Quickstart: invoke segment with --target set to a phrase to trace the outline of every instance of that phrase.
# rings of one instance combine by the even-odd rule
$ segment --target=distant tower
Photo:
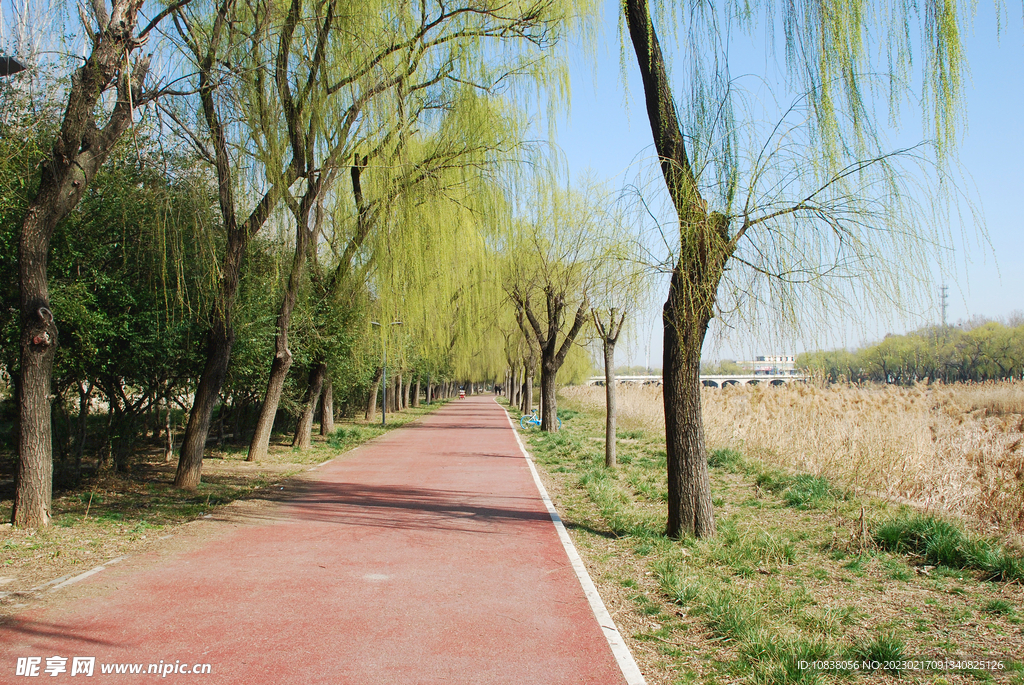
[[[942,325],[944,329],[947,325],[948,297],[948,286],[944,284],[940,287],[941,299]]]

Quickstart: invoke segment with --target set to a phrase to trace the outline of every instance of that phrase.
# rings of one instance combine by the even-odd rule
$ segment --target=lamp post
[[[383,360],[382,361],[382,426],[386,426],[386,404],[387,386],[386,363],[386,349],[385,330],[383,325],[375,321],[370,321],[373,326],[381,327]],[[402,325],[402,321],[394,321],[389,325]]]

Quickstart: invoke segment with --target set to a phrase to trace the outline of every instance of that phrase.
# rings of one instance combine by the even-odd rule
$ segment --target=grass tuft
[[[889,630],[884,630],[877,633],[871,640],[866,642],[862,641],[855,644],[851,651],[850,658],[860,661],[878,662],[883,669],[898,673],[898,662],[906,660],[906,646],[904,640],[894,632]]]
[[[838,500],[846,499],[846,493],[833,487],[826,478],[807,474],[790,475],[774,470],[762,470],[755,479],[757,485],[769,491],[780,495],[787,505],[802,510],[817,509],[830,506]]]
[[[953,522],[928,515],[916,514],[901,514],[880,524],[874,534],[874,540],[882,549],[901,554],[921,556],[926,563],[956,569],[969,569],[981,571],[986,580],[1010,582],[1024,580],[1024,559],[1019,554],[992,540],[969,534]]]
[[[732,449],[725,448],[712,450],[708,451],[708,466],[712,468],[720,468],[732,472],[737,472],[741,471],[744,465],[744,460],[741,453]]]

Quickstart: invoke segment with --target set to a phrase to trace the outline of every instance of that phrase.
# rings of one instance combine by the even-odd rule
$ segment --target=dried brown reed
[[[707,389],[703,392],[704,422],[709,447],[732,447],[768,463],[824,476],[840,485],[893,498],[910,500],[922,506],[977,518],[1006,530],[1024,531],[1024,382],[992,382],[981,384],[894,386],[818,386],[805,383],[778,387],[754,386]],[[618,395],[619,425],[624,429],[665,430],[661,388],[620,386]],[[604,408],[604,389],[596,387],[564,388],[563,393],[587,406]]]

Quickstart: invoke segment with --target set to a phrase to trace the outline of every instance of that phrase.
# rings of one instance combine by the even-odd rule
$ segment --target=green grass
[[[926,563],[951,569],[963,569],[980,571],[985,580],[1000,581],[1024,581],[1024,557],[1019,553],[993,540],[968,533],[956,523],[930,515],[902,513],[883,522],[874,530],[874,541],[883,549],[901,554],[918,556]]]
[[[987,601],[981,608],[981,611],[991,614],[1003,616],[1013,616],[1017,613],[1013,604],[1005,600],[999,599]]]
[[[845,492],[834,487],[823,477],[806,474],[788,474],[772,469],[766,469],[759,472],[754,482],[759,486],[775,494],[779,494],[784,502],[789,506],[802,510],[815,509],[830,506],[838,500],[844,500],[847,496]]]
[[[908,658],[904,641],[894,630],[883,630],[876,633],[870,640],[858,641],[850,651],[848,657],[853,660],[864,662],[877,662],[883,670],[899,673],[898,663]]]
[[[745,464],[742,454],[734,449],[714,449],[708,451],[708,465],[712,468],[719,468],[734,472],[742,471]]]

